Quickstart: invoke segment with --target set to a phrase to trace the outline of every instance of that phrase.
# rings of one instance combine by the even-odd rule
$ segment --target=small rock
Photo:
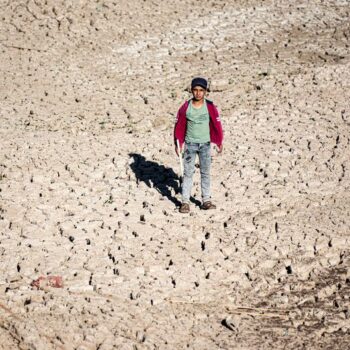
[[[241,321],[239,316],[237,315],[231,315],[222,320],[221,324],[229,330],[238,332]]]

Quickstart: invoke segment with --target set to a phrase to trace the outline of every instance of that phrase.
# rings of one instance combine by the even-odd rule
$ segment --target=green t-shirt
[[[204,102],[202,106],[198,108],[193,107],[191,100],[188,107],[186,112],[187,124],[185,142],[201,143],[205,143],[210,141],[210,135],[209,122],[210,118],[206,102]]]

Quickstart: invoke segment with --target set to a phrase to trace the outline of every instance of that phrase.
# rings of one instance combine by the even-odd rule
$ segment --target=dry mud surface
[[[349,297],[350,293],[350,185],[350,120],[349,107],[350,85],[350,1],[296,0],[207,1],[95,0],[0,0],[0,95],[1,107],[0,196],[0,348],[8,349],[345,349],[350,347]],[[189,95],[187,87],[195,74],[211,78],[211,96],[221,111],[225,134],[224,152],[220,156],[213,151],[212,183],[213,197],[218,207],[216,211],[204,212],[199,209],[200,190],[198,169],[195,176],[191,214],[178,214],[179,188],[179,165],[171,143],[174,117],[179,106]],[[30,285],[33,280],[46,275],[63,277],[64,288],[44,287],[38,290]]]

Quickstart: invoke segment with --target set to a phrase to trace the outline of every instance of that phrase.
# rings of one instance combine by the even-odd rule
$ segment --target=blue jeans
[[[198,153],[200,165],[201,183],[201,190],[202,198],[203,202],[210,200],[210,172],[211,158],[210,151],[211,149],[210,142],[205,143],[185,143],[185,150],[183,155],[184,165],[184,176],[182,186],[182,203],[189,203],[193,181],[193,176],[195,169],[195,162],[196,156]]]

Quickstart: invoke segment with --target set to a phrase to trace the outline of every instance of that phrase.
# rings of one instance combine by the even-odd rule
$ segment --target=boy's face
[[[200,101],[203,100],[206,94],[206,90],[202,87],[200,86],[195,86],[192,90],[193,97],[196,101]]]

